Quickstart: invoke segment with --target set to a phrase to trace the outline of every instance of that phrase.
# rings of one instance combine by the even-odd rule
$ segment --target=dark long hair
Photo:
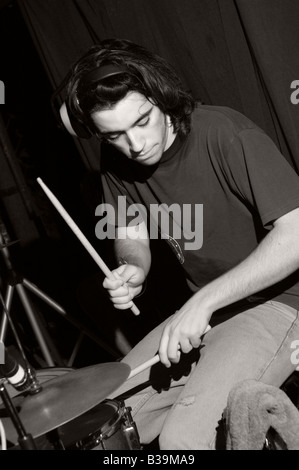
[[[103,109],[110,109],[131,91],[138,92],[159,107],[162,112],[169,116],[174,127],[175,132],[182,136],[188,135],[190,128],[191,114],[195,105],[194,100],[190,93],[184,90],[180,79],[170,65],[162,58],[152,53],[143,47],[126,40],[116,39],[106,39],[99,44],[91,47],[86,54],[77,61],[72,68],[67,88],[67,103],[70,110],[77,120],[87,126],[92,133],[98,134],[90,115]],[[86,80],[93,72],[103,66],[111,64],[119,68],[119,72],[97,80]]]

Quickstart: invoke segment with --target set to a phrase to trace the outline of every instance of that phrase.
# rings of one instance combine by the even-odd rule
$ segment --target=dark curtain
[[[169,60],[180,74],[186,86],[197,97],[207,104],[224,105],[239,110],[263,128],[273,139],[289,162],[299,170],[299,137],[298,133],[299,123],[298,107],[291,102],[291,83],[298,78],[299,58],[296,47],[299,42],[299,2],[295,0],[99,0],[18,0],[21,11],[33,38],[53,88],[58,86],[73,62],[93,43],[108,37],[118,37],[130,39],[147,47]],[[96,140],[81,141],[75,140],[87,167],[93,170],[99,170],[99,149]]]

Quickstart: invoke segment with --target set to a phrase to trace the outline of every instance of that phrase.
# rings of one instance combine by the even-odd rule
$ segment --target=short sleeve
[[[237,134],[231,143],[224,165],[229,184],[236,194],[257,210],[264,226],[269,227],[274,220],[299,206],[299,177],[295,171],[279,151],[274,142],[261,130],[256,128],[254,129],[246,129]]]

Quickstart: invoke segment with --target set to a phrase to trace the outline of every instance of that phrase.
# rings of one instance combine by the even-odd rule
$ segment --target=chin
[[[145,166],[149,166],[157,164],[160,160],[162,155],[160,154],[156,154],[154,155],[153,155],[143,159],[142,158],[138,159],[137,158],[138,163]]]

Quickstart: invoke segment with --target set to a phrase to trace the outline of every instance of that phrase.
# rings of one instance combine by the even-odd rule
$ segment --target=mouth
[[[153,147],[149,150],[145,152],[140,153],[136,156],[136,160],[142,161],[145,160],[151,156],[154,152],[154,148],[155,146]]]

